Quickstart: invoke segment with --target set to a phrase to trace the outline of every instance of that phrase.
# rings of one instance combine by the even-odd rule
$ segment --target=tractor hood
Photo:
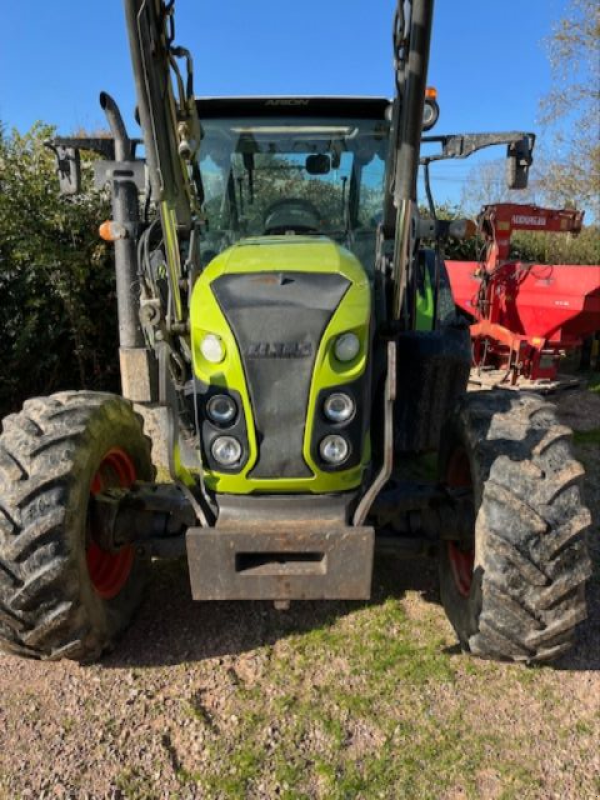
[[[326,492],[351,490],[360,485],[368,456],[368,368],[370,344],[371,294],[369,279],[356,257],[326,237],[265,236],[240,242],[217,256],[196,280],[191,303],[191,328],[196,392],[207,486],[221,492]],[[241,412],[227,431],[241,443],[242,453],[238,462],[229,469],[215,462],[213,443],[224,431],[211,423],[207,410],[211,397],[226,394],[233,400]],[[354,399],[356,412],[347,426],[334,426],[323,419],[322,409],[326,396],[342,389]],[[339,432],[342,427],[348,443],[348,456],[338,468],[324,463],[318,446],[326,435]],[[357,343],[356,354],[341,362],[335,355],[336,341],[349,333]],[[218,349],[215,359],[204,345],[208,340]]]
[[[214,259],[202,275],[203,279],[211,281],[222,275],[263,272],[296,272],[321,274],[327,273],[340,275],[355,285],[363,286],[368,283],[367,275],[357,259],[348,251],[327,237],[303,236],[266,236],[243,240],[225,251]]]

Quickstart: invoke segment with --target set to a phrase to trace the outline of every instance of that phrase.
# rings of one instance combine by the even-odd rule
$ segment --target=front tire
[[[142,596],[145,564],[131,545],[114,553],[105,552],[94,540],[87,518],[90,496],[113,486],[129,487],[135,480],[150,481],[154,477],[149,441],[143,434],[142,423],[129,402],[112,395],[87,392],[71,392],[27,401],[22,412],[5,418],[0,439],[0,645],[7,651],[38,658],[92,660],[100,656],[128,624]]]
[[[581,498],[582,467],[573,458],[570,446],[571,430],[559,424],[552,406],[535,395],[498,391],[468,393],[443,433],[440,455],[440,478],[452,488],[472,491],[476,523],[469,540],[442,542],[440,550],[440,583],[442,602],[463,649],[479,656],[534,663],[556,659],[573,645],[577,625],[586,618],[585,585],[592,571],[584,536],[592,519]]]

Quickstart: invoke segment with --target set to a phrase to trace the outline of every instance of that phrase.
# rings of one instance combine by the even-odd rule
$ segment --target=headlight
[[[349,362],[355,359],[360,350],[360,340],[356,334],[349,332],[339,336],[335,343],[334,348],[335,357],[342,362]]]
[[[240,442],[232,436],[224,436],[216,438],[212,444],[211,451],[214,459],[221,465],[229,467],[240,461],[242,454],[242,448]]]
[[[324,404],[324,412],[326,417],[331,421],[335,423],[343,423],[348,421],[354,416],[355,410],[355,404],[353,400],[349,395],[342,393],[332,393],[326,400]]]
[[[237,407],[233,399],[225,395],[215,395],[207,402],[207,414],[212,421],[220,425],[226,425],[231,423],[235,419],[237,412]]]
[[[337,435],[328,435],[321,441],[319,450],[323,460],[332,465],[337,466],[343,464],[348,457],[350,449],[347,441],[344,437]]]
[[[214,334],[206,334],[202,340],[200,345],[200,349],[203,356],[208,362],[215,364],[221,363],[225,357],[225,348],[224,344],[220,338]]]

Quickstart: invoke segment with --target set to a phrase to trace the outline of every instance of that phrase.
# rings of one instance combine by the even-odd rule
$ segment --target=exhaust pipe
[[[101,107],[105,114],[113,138],[115,143],[115,157],[117,161],[123,161],[130,160],[133,156],[133,147],[119,108],[115,100],[107,92],[101,92],[99,100]]]
[[[114,243],[120,351],[121,355],[130,350],[144,347],[145,343],[138,315],[140,291],[137,264],[136,240],[133,234],[139,223],[139,207],[138,192],[134,182],[123,177],[113,186],[112,199],[112,219],[114,223],[121,226],[128,234]],[[127,162],[133,158],[133,146],[117,104],[109,94],[103,91],[100,95],[100,104],[106,116],[115,145],[115,158],[117,162]],[[121,358],[124,395],[129,396],[127,385],[129,382],[123,369],[123,358]]]

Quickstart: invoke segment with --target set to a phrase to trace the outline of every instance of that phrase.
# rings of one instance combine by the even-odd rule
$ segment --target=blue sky
[[[209,95],[284,94],[350,94],[387,95],[392,94],[391,27],[395,0],[305,0],[299,4],[280,0],[177,0],[178,41],[191,49],[196,59],[197,93]],[[134,96],[121,0],[25,0],[3,4],[0,32],[0,118],[5,126],[27,130],[37,119],[57,125],[65,135],[78,128],[96,129],[104,125],[97,99],[100,90],[107,90],[117,98],[133,131]],[[565,9],[566,0],[437,0],[429,83],[438,87],[442,115],[435,133],[537,129],[538,100],[549,88],[551,76],[542,40]],[[464,180],[473,165],[473,161],[441,164],[434,174],[438,198],[459,199]]]

